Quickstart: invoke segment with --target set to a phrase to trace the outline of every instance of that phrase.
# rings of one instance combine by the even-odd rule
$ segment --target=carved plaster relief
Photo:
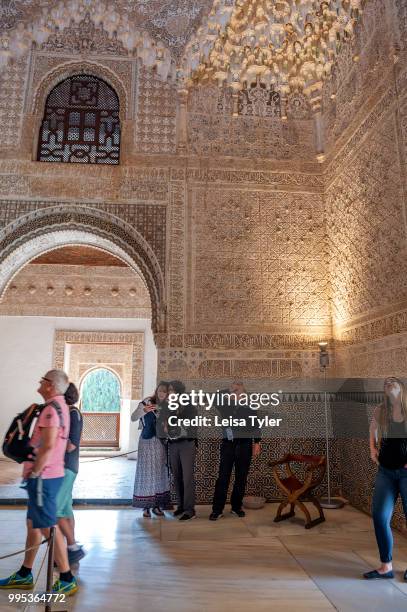
[[[240,96],[240,115],[236,117],[232,116],[232,106],[231,91],[212,86],[197,88],[191,91],[188,102],[188,136],[190,152],[197,155],[218,155],[222,156],[272,158],[277,159],[313,159],[315,155],[314,130],[313,121],[309,119],[310,112],[306,101],[299,96],[290,98],[288,106],[290,115],[288,122],[281,119],[280,96],[275,93],[275,100],[261,88],[249,89]]]
[[[38,264],[27,264],[13,279],[6,291],[0,304],[0,315],[54,316],[151,318],[150,298],[143,279],[128,268],[117,268],[105,266],[95,267],[80,265]]]
[[[56,331],[54,338],[53,362],[55,368],[63,369],[66,362],[66,349],[67,345],[84,345],[89,347],[89,359],[88,363],[92,363],[91,354],[93,345],[102,344],[107,344],[117,350],[117,345],[123,344],[131,347],[131,382],[130,386],[131,390],[131,399],[138,399],[142,397],[143,389],[143,363],[144,341],[144,334],[140,332],[127,333],[117,332],[94,332]]]
[[[190,243],[192,272],[190,305],[192,312],[191,325],[201,329],[222,330],[233,328],[238,332],[248,328],[259,329],[289,330],[297,326],[320,333],[323,328],[329,329],[329,282],[327,270],[328,259],[324,241],[325,234],[323,200],[315,195],[212,189],[191,191],[190,199],[192,236]]]
[[[405,244],[405,223],[403,209],[403,197],[395,120],[391,114],[379,123],[374,124],[367,133],[368,138],[361,142],[338,171],[327,190],[326,199],[329,238],[331,253],[331,275],[334,321],[342,325],[349,323],[352,318],[388,306],[407,297],[407,283],[406,270],[407,252]],[[394,287],[398,290],[395,296]]]

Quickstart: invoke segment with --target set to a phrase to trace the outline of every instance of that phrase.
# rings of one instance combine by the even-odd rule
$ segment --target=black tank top
[[[388,435],[382,439],[378,458],[380,465],[388,469],[402,469],[407,463],[407,430],[405,422],[390,421]]]

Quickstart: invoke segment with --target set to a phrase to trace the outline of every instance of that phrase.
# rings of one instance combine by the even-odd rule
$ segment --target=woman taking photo
[[[168,393],[168,383],[161,382],[152,396],[141,401],[131,417],[132,422],[140,420],[139,428],[142,429],[139,441],[133,500],[133,507],[144,508],[143,517],[151,518],[150,509],[157,516],[164,516],[163,510],[172,508],[165,447],[156,434],[157,415],[166,404]]]
[[[405,386],[401,381],[394,377],[390,377],[385,380],[384,387],[384,402],[376,408],[370,428],[370,451],[372,460],[379,466],[376,478],[373,499],[373,518],[376,537],[380,556],[381,564],[379,568],[365,573],[364,578],[369,579],[390,579],[394,577],[392,561],[393,538],[390,524],[397,498],[401,496],[404,512],[407,518],[407,402]],[[407,582],[407,569],[403,575]]]

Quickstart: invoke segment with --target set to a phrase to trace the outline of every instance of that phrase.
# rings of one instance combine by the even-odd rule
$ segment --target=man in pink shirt
[[[60,572],[60,577],[53,586],[53,592],[71,595],[78,590],[76,579],[72,574],[68,563],[67,550],[64,538],[57,525],[56,506],[57,495],[64,476],[64,458],[70,427],[69,409],[64,398],[69,383],[67,375],[61,370],[51,370],[41,378],[38,390],[44,400],[43,408],[35,425],[30,442],[34,450],[32,460],[23,463],[23,476],[27,483],[28,500],[26,549],[33,547],[35,548],[26,552],[23,564],[19,571],[0,581],[0,588],[16,588],[29,589],[33,588],[32,568],[42,536],[49,537],[50,527],[56,526],[55,535],[55,559]]]

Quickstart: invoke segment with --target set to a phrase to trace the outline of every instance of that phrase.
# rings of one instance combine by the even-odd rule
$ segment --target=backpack
[[[2,449],[4,455],[9,458],[18,463],[22,463],[25,461],[31,461],[35,460],[29,456],[33,454],[34,449],[30,444],[30,440],[32,436],[35,426],[42,411],[46,406],[51,405],[56,409],[60,422],[60,428],[64,427],[63,417],[61,408],[57,402],[52,401],[41,405],[34,404],[15,417],[7,431],[3,442]]]

